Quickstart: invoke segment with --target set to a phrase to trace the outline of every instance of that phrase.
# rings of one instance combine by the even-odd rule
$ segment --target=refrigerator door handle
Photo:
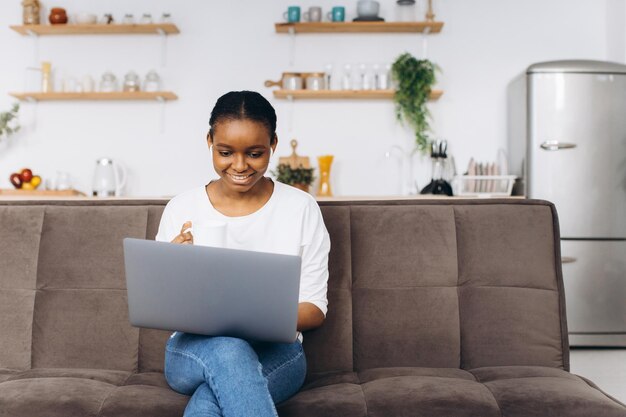
[[[555,151],[563,149],[571,149],[576,147],[578,145],[571,143],[567,143],[556,141],[545,141],[539,146],[543,149],[549,151]]]

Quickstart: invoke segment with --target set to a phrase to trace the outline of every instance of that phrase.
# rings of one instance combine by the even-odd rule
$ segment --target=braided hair
[[[249,120],[257,122],[263,125],[268,131],[270,138],[270,145],[274,144],[276,140],[276,121],[277,119],[275,110],[266,98],[257,92],[251,91],[231,91],[221,96],[217,101],[211,113],[209,136],[212,142],[215,128],[218,124],[225,121],[236,120]]]

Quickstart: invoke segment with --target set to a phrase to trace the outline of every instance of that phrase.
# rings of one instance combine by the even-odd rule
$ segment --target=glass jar
[[[412,22],[417,21],[417,9],[415,0],[396,0],[396,20],[402,22]]]
[[[143,90],[147,92],[154,92],[161,91],[161,80],[159,75],[153,69],[147,73],[143,86]]]
[[[123,92],[136,92],[140,91],[140,78],[135,72],[131,71],[125,75],[123,85]]]
[[[40,5],[38,0],[22,0],[23,12],[23,25],[36,25],[40,24]]]
[[[138,23],[143,24],[152,24],[153,22],[152,17],[150,13],[144,13],[141,18],[140,22]]]
[[[117,79],[115,75],[107,70],[102,76],[99,86],[99,92],[114,92],[118,90]]]

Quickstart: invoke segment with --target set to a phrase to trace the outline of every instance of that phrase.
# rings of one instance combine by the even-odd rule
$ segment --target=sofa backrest
[[[410,366],[468,368],[504,365],[538,365],[569,369],[568,350],[560,260],[558,223],[554,207],[546,202],[523,200],[411,200],[388,202],[320,202],[331,240],[328,318],[322,328],[304,334],[310,374],[358,370],[390,366]],[[0,333],[0,368],[92,368],[137,371],[162,371],[164,345],[169,332],[130,327],[128,320],[121,240],[125,237],[154,239],[165,201],[91,201],[0,202]]]

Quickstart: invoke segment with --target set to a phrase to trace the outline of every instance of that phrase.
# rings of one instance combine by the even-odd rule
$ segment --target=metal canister
[[[322,72],[318,73],[307,73],[305,80],[305,88],[308,90],[322,90],[326,89],[325,73]]]
[[[281,88],[285,90],[301,90],[303,87],[302,73],[288,72],[283,73]]]

